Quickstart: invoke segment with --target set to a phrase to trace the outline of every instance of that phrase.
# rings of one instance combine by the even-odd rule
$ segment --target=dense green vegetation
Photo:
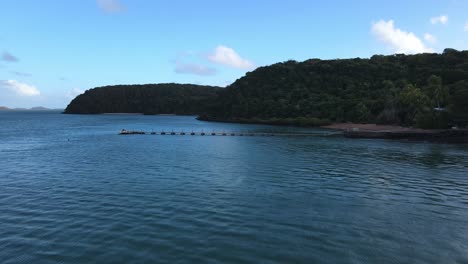
[[[307,126],[323,125],[332,122],[351,122],[393,124],[426,128],[446,128],[454,125],[461,126],[468,126],[468,51],[458,51],[447,48],[442,54],[394,55],[388,56],[376,55],[368,59],[357,59],[325,60],[313,59],[302,62],[290,61],[256,69],[224,89],[205,86],[171,84],[114,86],[92,89],[74,99],[66,109],[65,113],[114,113],[118,112],[154,114],[198,114],[202,120],[209,120],[233,122]]]
[[[201,119],[242,121],[246,122],[250,120],[289,120],[291,124],[310,123],[321,123],[316,120],[339,122],[352,122],[394,124],[427,128],[443,128],[456,124],[462,126],[468,124],[468,51],[461,52],[451,49],[447,49],[441,54],[396,55],[388,56],[376,55],[369,59],[359,59],[327,60],[312,59],[303,62],[289,61],[259,68],[238,80],[221,92],[217,106]]]
[[[166,114],[171,114],[192,115],[205,113],[210,106],[216,101],[217,93],[221,88],[217,87],[192,85],[188,84],[148,84],[144,85],[123,85],[102,87],[89,90],[75,98],[65,109],[65,113],[76,114],[122,113]]]

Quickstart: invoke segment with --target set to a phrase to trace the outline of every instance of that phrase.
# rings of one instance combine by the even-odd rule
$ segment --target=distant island
[[[64,113],[73,114],[126,113],[161,114],[191,114],[198,115],[200,120],[228,122],[275,124],[280,125],[315,126],[345,122],[387,124],[430,129],[442,129],[454,126],[463,127],[468,126],[468,55],[468,51],[459,51],[446,48],[442,54],[392,55],[388,56],[376,55],[367,60],[362,58],[329,60],[311,59],[303,62],[289,61],[259,68],[239,79],[224,89],[219,87],[175,84],[120,85],[92,89],[77,97],[67,106]]]
[[[216,103],[221,88],[219,87],[168,83],[170,84],[121,85],[101,87],[89,90],[73,99],[64,112],[67,114],[92,114],[115,113],[138,113],[150,115],[161,114],[196,115],[210,112]]]
[[[29,108],[9,108],[4,106],[0,106],[0,111],[58,111],[63,109],[52,109],[40,106]]]

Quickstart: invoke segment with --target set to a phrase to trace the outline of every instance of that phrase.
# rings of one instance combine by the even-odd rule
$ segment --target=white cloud
[[[34,86],[23,83],[21,83],[15,80],[0,80],[0,86],[3,86],[9,89],[19,95],[24,96],[36,96],[40,95],[40,91]]]
[[[444,15],[443,15],[436,17],[432,17],[430,20],[431,24],[439,24],[439,23],[444,25],[448,23],[448,16]]]
[[[214,75],[217,73],[216,69],[196,64],[184,63],[177,61],[176,64],[176,68],[173,70],[177,73],[182,74],[191,74],[203,76],[207,76]]]
[[[424,38],[427,42],[434,44],[437,42],[437,38],[434,36],[428,33],[425,33]]]
[[[426,47],[422,41],[415,34],[411,32],[407,32],[397,28],[395,28],[393,20],[386,21],[382,20],[372,24],[372,31],[375,36],[382,42],[388,45],[394,52],[399,53],[413,54],[417,53],[432,52],[434,51],[430,48]]]
[[[464,31],[468,32],[468,21],[467,21],[464,26]]]
[[[99,8],[101,8],[104,12],[111,13],[118,13],[126,10],[126,7],[118,0],[97,0],[97,4]]]
[[[241,57],[238,53],[231,48],[222,45],[218,45],[213,53],[208,56],[208,60],[212,62],[228,66],[235,68],[244,69],[250,69],[254,68],[254,63],[246,59]]]

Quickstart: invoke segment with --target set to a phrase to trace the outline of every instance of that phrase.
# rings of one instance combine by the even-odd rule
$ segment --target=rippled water
[[[198,122],[192,117],[136,116],[70,116],[52,112],[40,113],[2,112],[0,116],[0,263],[300,263],[468,263],[468,146],[416,143],[398,141],[345,139],[340,137],[282,137],[118,136],[119,129],[207,131],[247,131],[300,130],[291,128]]]

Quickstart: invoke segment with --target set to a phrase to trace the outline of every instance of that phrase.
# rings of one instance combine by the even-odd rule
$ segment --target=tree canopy
[[[172,84],[122,85],[101,87],[89,90],[73,99],[65,110],[65,113],[74,114],[124,113],[163,114],[167,114],[196,115],[205,113],[210,106],[216,101],[217,94],[221,88],[217,87],[186,84]]]
[[[466,81],[468,81],[468,51],[458,51],[447,48],[442,54],[394,55],[388,56],[376,55],[368,59],[348,59],[326,60],[313,59],[302,62],[288,61],[257,69],[247,74],[220,92],[217,107],[203,118],[217,120],[256,120],[311,118],[336,122],[352,122],[396,124],[429,128],[447,127],[454,124],[465,125],[467,97],[466,90]]]
[[[393,55],[387,56],[375,55],[368,59],[357,58],[328,60],[312,59],[303,62],[289,61],[259,68],[239,79],[224,89],[218,87],[174,84],[120,85],[92,89],[74,99],[64,112],[85,114],[126,112],[131,113],[160,114],[198,114],[201,119],[223,121],[298,125],[303,126],[319,125],[331,122],[351,122],[393,124],[426,128],[445,128],[455,125],[468,126],[468,51],[459,51],[447,48],[442,54]]]

